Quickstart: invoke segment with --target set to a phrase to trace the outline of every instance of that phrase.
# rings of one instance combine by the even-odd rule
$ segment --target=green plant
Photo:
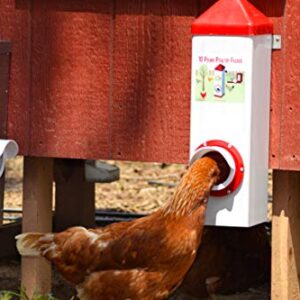
[[[36,293],[31,298],[29,297],[24,289],[21,289],[20,293],[15,292],[11,291],[0,291],[0,300],[11,300],[15,299],[22,300],[58,300],[57,298],[50,294],[44,295]]]

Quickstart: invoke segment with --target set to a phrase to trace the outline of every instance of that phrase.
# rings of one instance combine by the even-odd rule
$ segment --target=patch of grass
[[[15,300],[13,299],[22,300],[59,300],[59,299],[50,294],[45,295],[39,294],[35,294],[31,297],[28,296],[25,290],[21,290],[20,293],[15,292],[11,291],[0,291],[0,300]]]

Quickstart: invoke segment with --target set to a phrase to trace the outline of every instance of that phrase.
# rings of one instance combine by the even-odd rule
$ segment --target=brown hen
[[[88,230],[82,227],[74,227],[60,233],[53,234],[33,233],[25,233],[16,237],[18,249],[21,255],[28,256],[42,255],[52,262],[66,279],[76,285],[79,298],[83,300],[109,299],[142,299],[146,300],[167,298],[180,284],[194,261],[201,239],[204,223],[206,208],[209,192],[218,179],[220,172],[216,162],[207,156],[194,162],[182,179],[174,195],[161,209],[150,215],[133,221],[114,224],[101,228]]]

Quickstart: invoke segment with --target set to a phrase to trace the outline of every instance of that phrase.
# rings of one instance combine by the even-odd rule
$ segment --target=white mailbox
[[[267,215],[268,154],[269,138],[270,80],[272,37],[272,24],[270,20],[246,0],[220,0],[192,23],[192,35],[191,114],[190,157],[191,161],[213,151],[219,152],[225,159],[229,170],[225,180],[214,187],[208,205],[206,220],[207,225],[248,227],[266,221]]]

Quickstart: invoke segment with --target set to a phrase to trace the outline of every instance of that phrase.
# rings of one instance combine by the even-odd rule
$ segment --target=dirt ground
[[[144,163],[120,162],[108,161],[108,163],[120,166],[120,180],[112,183],[104,184],[96,183],[96,208],[118,210],[122,211],[143,212],[152,212],[163,204],[173,192],[175,186],[186,169],[186,166],[177,164],[168,165],[156,163]],[[22,204],[22,157],[18,157],[8,161],[6,167],[5,207],[6,208],[21,208]],[[55,207],[54,201],[52,206]]]
[[[120,168],[120,180],[109,184],[96,184],[96,208],[101,209],[110,209],[122,211],[141,212],[152,212],[162,205],[172,194],[176,185],[185,171],[187,166],[174,164],[170,165],[155,163],[144,163],[118,162],[110,161],[109,163],[118,165]],[[5,198],[4,207],[22,209],[22,178],[23,160],[20,156],[15,159],[8,161],[6,168],[6,175]],[[20,264],[18,260],[14,259],[0,261],[0,290],[17,290],[20,285]],[[269,299],[268,292],[268,284],[251,289],[242,294],[226,296],[218,296],[218,299],[249,300],[260,300]],[[73,289],[54,272],[53,286],[54,284],[53,294],[62,300],[69,299],[74,293]],[[182,300],[192,300],[189,296],[175,294],[171,299]],[[21,215],[19,214],[5,214],[5,217],[13,218]],[[272,183],[270,179],[269,184],[269,196],[271,200]],[[53,201],[53,209],[56,205]]]

